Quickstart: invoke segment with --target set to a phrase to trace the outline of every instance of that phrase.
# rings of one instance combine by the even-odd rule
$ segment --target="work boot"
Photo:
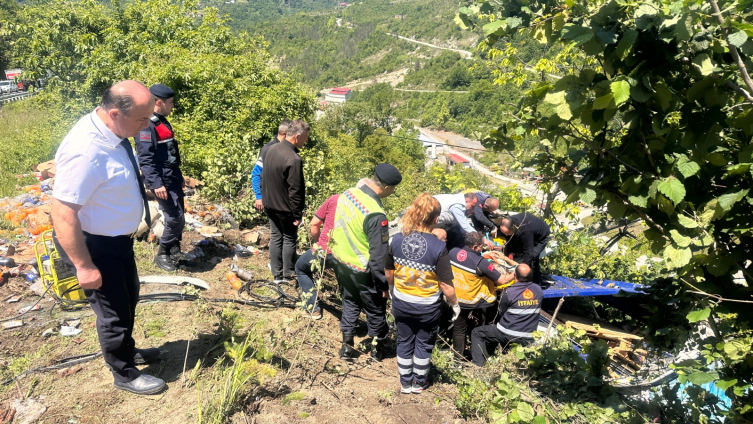
[[[379,362],[383,360],[385,356],[384,338],[380,338],[374,337],[372,343],[372,348],[370,354],[372,360]]]
[[[354,336],[351,334],[343,333],[343,337],[342,346],[340,350],[340,358],[346,360],[353,359],[356,353],[354,347]]]
[[[170,259],[175,263],[185,259],[185,253],[181,251],[179,242],[176,243],[171,246],[170,245],[169,251]]]
[[[169,250],[164,246],[160,244],[157,254],[154,259],[155,264],[161,269],[170,272],[176,271],[176,267],[171,259]]]

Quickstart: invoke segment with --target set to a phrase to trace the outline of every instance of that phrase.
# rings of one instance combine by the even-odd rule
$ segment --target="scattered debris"
[[[140,284],[160,284],[183,285],[190,284],[201,288],[207,290],[209,289],[209,285],[203,280],[197,278],[184,276],[150,275],[152,276],[144,276],[140,277]]]
[[[66,323],[67,326],[75,328],[78,328],[81,323],[81,320],[79,319],[71,319],[73,320],[68,320]]]
[[[220,231],[217,227],[215,227],[207,225],[203,226],[198,230],[201,235],[205,237],[222,237],[223,234]]]
[[[42,336],[46,338],[51,336],[56,333],[56,329],[52,328],[49,328],[42,333]]]
[[[15,399],[11,402],[11,407],[16,411],[14,419],[14,424],[30,424],[35,422],[46,412],[47,408],[41,401],[42,397],[38,400],[33,398],[28,398],[23,400]]]
[[[37,311],[41,309],[41,305],[38,303],[35,304],[31,305],[23,307],[24,308],[19,309],[18,314],[23,314],[32,311]]]
[[[15,414],[15,410],[13,409],[1,409],[0,407],[0,424],[2,424],[11,423],[13,419]]]
[[[66,377],[76,373],[82,370],[82,366],[81,365],[77,365],[77,366],[61,369],[57,371],[58,375],[62,377]]]
[[[6,302],[9,303],[14,303],[19,302],[22,297],[22,295],[18,295],[16,296],[11,296],[6,299]]]
[[[77,339],[73,339],[72,342],[76,344],[80,344],[84,342],[86,340],[82,338],[75,338]]]
[[[13,320],[15,321],[10,321],[3,323],[3,328],[6,329],[10,329],[22,327],[24,324],[22,320]]]
[[[60,335],[70,337],[75,336],[82,332],[82,330],[74,327],[63,325],[60,329]]]

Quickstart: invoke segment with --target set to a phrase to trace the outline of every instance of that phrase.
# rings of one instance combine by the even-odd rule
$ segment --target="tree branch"
[[[727,41],[730,52],[738,67],[742,75],[742,78],[748,88],[749,92],[740,87],[736,91],[749,101],[753,101],[753,96],[749,93],[753,93],[753,82],[742,59],[739,54],[736,47],[729,42],[728,29],[724,24],[724,20],[716,0],[709,0],[709,2],[725,37]]]

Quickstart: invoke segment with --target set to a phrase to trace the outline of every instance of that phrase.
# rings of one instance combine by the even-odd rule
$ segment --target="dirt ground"
[[[208,368],[223,349],[210,351],[219,339],[219,312],[228,307],[235,311],[246,326],[257,328],[270,338],[284,338],[289,343],[281,343],[272,360],[277,375],[255,388],[253,394],[229,420],[236,423],[400,423],[464,423],[453,404],[454,386],[437,381],[421,395],[403,395],[399,393],[399,382],[393,344],[387,359],[374,364],[365,353],[351,363],[340,360],[337,355],[340,344],[339,320],[340,304],[332,289],[323,294],[324,320],[312,322],[297,309],[263,309],[250,306],[194,301],[139,303],[134,337],[138,347],[159,347],[163,352],[162,360],[142,368],[143,372],[165,379],[169,389],[156,396],[138,396],[113,388],[111,375],[102,358],[82,364],[80,371],[66,376],[56,371],[27,375],[8,385],[0,387],[0,413],[15,399],[35,398],[48,407],[38,423],[185,423],[198,421],[199,397],[206,399],[201,379],[192,383],[186,378],[199,360]],[[50,365],[63,358],[99,351],[93,313],[88,307],[75,311],[50,310],[54,303],[44,299],[41,310],[25,314],[22,328],[0,331],[0,381],[31,368]],[[235,298],[237,294],[223,277],[233,259],[228,253],[207,249],[208,257],[219,256],[222,261],[215,265],[206,264],[193,272],[176,272],[202,279],[211,286],[202,296],[206,298]],[[14,278],[0,288],[1,318],[14,316],[19,308],[37,301],[23,279]],[[163,274],[151,262],[157,246],[138,241],[136,251],[141,275]],[[265,249],[260,255],[237,260],[238,265],[253,272],[257,278],[271,278],[267,267],[268,257]],[[81,318],[78,336],[42,335],[45,330],[57,327],[61,319]],[[142,293],[181,292],[180,286],[142,285]],[[199,235],[186,232],[183,249],[190,250],[190,241]],[[21,302],[10,304],[4,301],[13,294],[23,294]],[[364,324],[356,340],[369,342]]]

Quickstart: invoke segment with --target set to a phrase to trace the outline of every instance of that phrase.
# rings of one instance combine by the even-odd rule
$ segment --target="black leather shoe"
[[[161,352],[158,348],[154,348],[142,349],[134,348],[134,363],[137,365],[141,365],[146,364],[152,362],[156,360],[161,356]]]
[[[144,374],[141,374],[137,379],[124,383],[116,381],[113,384],[115,388],[141,395],[152,395],[160,392],[167,387],[163,380],[156,377]]]
[[[170,272],[177,270],[175,265],[168,255],[163,254],[163,255],[158,254],[154,259],[154,263],[161,269]]]
[[[175,263],[179,262],[180,261],[186,260],[186,256],[184,252],[181,251],[179,243],[170,247],[169,252],[170,259]]]

